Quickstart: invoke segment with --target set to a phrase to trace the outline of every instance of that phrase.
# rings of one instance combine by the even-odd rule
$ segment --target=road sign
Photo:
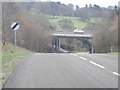
[[[16,32],[19,28],[19,26],[18,22],[13,22],[11,25],[11,29],[15,30],[14,31],[14,38],[15,48],[17,45],[16,36]]]
[[[17,22],[13,22],[11,25],[11,29],[15,30],[15,31],[19,29],[19,24]]]

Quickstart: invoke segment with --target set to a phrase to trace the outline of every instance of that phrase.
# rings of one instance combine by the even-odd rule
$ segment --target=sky
[[[88,5],[91,4],[93,5],[96,4],[102,7],[114,6],[117,5],[118,7],[118,3],[120,0],[41,0],[44,1],[56,1],[54,2],[60,1],[61,3],[68,4],[70,3],[74,5],[74,6],[78,5],[80,7],[84,7],[87,3]],[[38,0],[38,1],[39,1],[40,0]]]

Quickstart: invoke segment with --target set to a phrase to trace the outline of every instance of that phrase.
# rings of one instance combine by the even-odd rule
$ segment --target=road
[[[34,54],[25,58],[25,60],[19,64],[9,78],[6,84],[5,83],[5,88],[118,88],[118,78],[119,74],[117,73],[118,71],[118,62],[117,55],[113,55],[95,54],[75,53],[65,53],[67,54],[61,53],[57,53],[49,54],[51,53],[43,54],[35,53],[37,54]]]

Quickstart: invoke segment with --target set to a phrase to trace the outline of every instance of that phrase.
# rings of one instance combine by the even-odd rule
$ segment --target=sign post
[[[14,32],[15,38],[14,42],[15,40],[15,48],[17,45],[16,40],[17,42],[16,37],[16,29]]]
[[[16,32],[19,28],[19,24],[17,22],[13,22],[11,25],[11,29],[14,30],[14,42],[15,48],[17,46],[16,33]]]

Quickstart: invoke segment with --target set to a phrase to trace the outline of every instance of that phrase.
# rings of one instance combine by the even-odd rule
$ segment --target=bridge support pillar
[[[91,50],[91,52],[94,53],[94,48],[92,43]]]
[[[58,49],[60,49],[60,38],[58,36]]]
[[[52,42],[52,46],[56,52],[57,49],[60,49],[60,38],[58,37],[56,38],[54,38]]]

